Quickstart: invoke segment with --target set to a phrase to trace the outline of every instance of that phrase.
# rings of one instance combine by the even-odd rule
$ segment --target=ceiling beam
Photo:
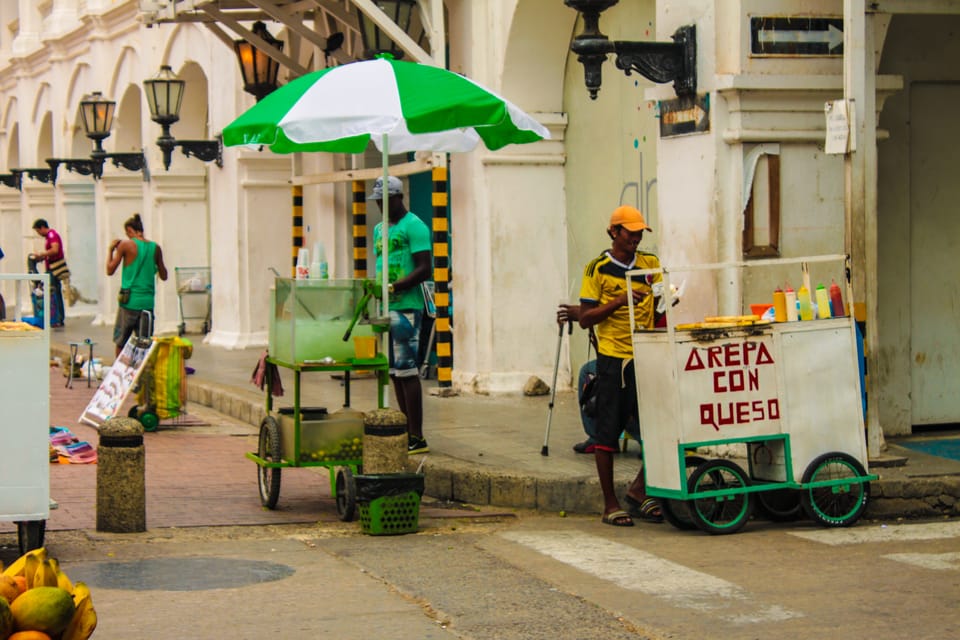
[[[248,0],[254,5],[258,7],[277,21],[285,25],[290,29],[321,50],[325,50],[328,45],[328,39],[320,35],[315,31],[303,24],[303,14],[295,14],[263,0]],[[350,61],[340,51],[335,51],[327,55],[335,60],[342,65]]]
[[[211,6],[202,6],[201,9],[234,31],[242,38],[254,45],[259,50],[280,64],[284,66],[295,76],[305,75],[309,70],[293,59],[287,56],[241,25],[230,16]]]
[[[436,64],[434,58],[424,50],[398,26],[392,20],[389,16],[379,9],[373,0],[350,0],[354,5],[379,27],[402,49],[416,62],[428,64]]]

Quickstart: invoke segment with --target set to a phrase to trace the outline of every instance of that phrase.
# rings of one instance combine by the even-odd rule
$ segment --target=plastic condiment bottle
[[[808,321],[813,319],[811,304],[811,299],[809,289],[802,284],[797,293],[797,297],[799,304],[799,312],[801,320]]]
[[[788,284],[785,291],[786,313],[787,321],[798,321],[797,294]]]
[[[833,280],[829,291],[831,307],[831,312],[833,317],[842,317],[846,315],[840,287]]]
[[[786,300],[783,290],[778,287],[774,292],[773,298],[774,310],[774,318],[776,322],[783,322],[787,321]]]
[[[827,291],[822,283],[818,285],[816,292],[816,299],[818,314],[821,319],[827,319],[831,317],[830,303]]]
[[[328,279],[328,265],[325,256],[325,251],[324,246],[321,242],[314,243],[313,258],[310,269],[310,277],[317,279]]]

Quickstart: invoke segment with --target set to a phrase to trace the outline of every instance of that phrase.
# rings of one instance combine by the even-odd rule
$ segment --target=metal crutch
[[[542,456],[549,456],[548,442],[556,393],[556,386],[558,371],[561,346],[562,346],[563,324],[559,325],[555,363],[551,388],[551,397],[549,405],[548,417],[544,441],[541,451]],[[567,320],[568,332],[572,334],[573,327],[572,321]]]

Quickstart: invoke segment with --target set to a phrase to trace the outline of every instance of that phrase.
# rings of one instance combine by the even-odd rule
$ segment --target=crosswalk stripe
[[[639,549],[580,532],[532,532],[508,531],[499,535],[600,579],[609,581],[623,588],[666,600],[672,605],[702,612],[713,612],[730,621],[742,624],[786,620],[804,615],[776,605],[759,604],[749,592],[737,585],[711,575],[694,570]],[[747,607],[747,612],[722,612],[732,606]]]
[[[906,553],[888,554],[882,557],[932,570],[950,570],[955,571],[960,570],[960,552],[954,552],[950,553],[932,554],[920,553]]]
[[[861,525],[854,528],[834,529],[823,529],[807,531],[790,531],[791,535],[806,539],[823,544],[835,546],[868,543],[944,539],[960,537],[960,522],[934,522],[897,525]]]

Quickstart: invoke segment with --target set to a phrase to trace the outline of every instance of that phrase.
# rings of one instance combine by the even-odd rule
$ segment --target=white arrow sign
[[[759,43],[769,43],[773,44],[784,43],[812,43],[817,44],[824,43],[828,45],[829,50],[834,50],[843,44],[843,31],[831,24],[827,30],[759,30],[758,35]]]

